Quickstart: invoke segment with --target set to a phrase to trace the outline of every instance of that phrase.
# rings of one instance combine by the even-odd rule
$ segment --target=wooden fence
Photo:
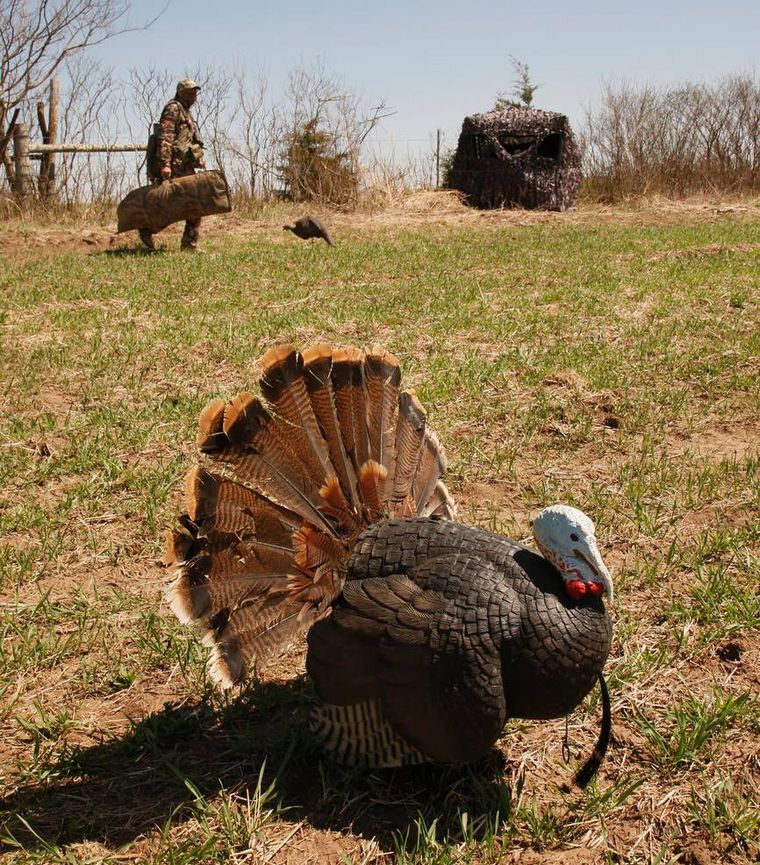
[[[14,199],[21,205],[35,195],[34,173],[32,169],[32,160],[40,160],[36,193],[41,200],[47,200],[54,196],[56,173],[55,153],[104,153],[145,151],[147,143],[107,144],[96,144],[57,143],[58,123],[59,84],[57,79],[52,79],[50,86],[49,103],[47,117],[44,102],[37,102],[37,118],[43,138],[43,144],[31,144],[29,124],[15,122],[18,115],[18,109],[14,115],[9,132],[12,143],[12,156],[6,161],[4,153],[0,154],[5,165]],[[4,148],[7,143],[6,138],[2,143]]]
[[[68,143],[30,144],[28,124],[16,124],[13,135],[13,151],[12,158],[14,169],[13,193],[16,200],[20,202],[29,198],[34,193],[34,181],[31,161],[36,158],[41,161],[38,186],[40,198],[49,198],[54,194],[55,174],[55,162],[51,154],[60,153],[101,153],[146,151],[146,143],[108,144],[72,144]]]

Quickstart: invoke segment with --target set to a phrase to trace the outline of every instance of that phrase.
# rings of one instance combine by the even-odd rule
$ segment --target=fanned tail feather
[[[244,608],[238,610],[227,619],[215,635],[208,664],[209,675],[221,686],[227,688],[242,681],[252,668],[260,669],[308,630],[317,618],[315,610],[307,605],[285,601],[274,610],[267,610],[270,616],[261,617],[261,611],[249,611]]]
[[[354,508],[359,504],[356,495],[356,472],[345,448],[336,406],[335,392],[332,381],[332,347],[326,344],[320,344],[305,351],[303,357],[304,379],[309,395],[314,413],[326,442],[331,461],[341,485],[344,495]]]
[[[343,444],[356,474],[369,456],[369,450],[366,423],[366,402],[362,358],[361,352],[354,348],[334,351],[331,375],[331,380],[335,396],[336,410]]]
[[[301,521],[295,513],[278,505],[252,489],[196,466],[187,475],[185,485],[186,506],[189,517],[198,528],[198,536],[203,537],[213,530],[236,534],[248,529],[258,537],[266,538],[268,543],[280,546],[288,544],[293,531],[299,527]]]
[[[320,496],[322,500],[321,508],[324,513],[337,521],[343,529],[342,533],[351,535],[357,532],[361,524],[358,510],[349,506],[337,476],[332,476],[320,490]]]
[[[399,385],[401,376],[398,360],[392,355],[378,348],[365,356],[364,366],[368,408],[367,419],[370,458],[385,468],[388,475],[393,476],[395,458],[395,429],[394,424],[398,406]]]
[[[309,477],[319,486],[334,472],[327,446],[319,427],[303,375],[303,357],[291,346],[279,346],[269,351],[262,360],[262,373],[259,384],[262,394],[275,409],[278,415],[290,424],[288,439],[292,449],[296,451],[309,473]]]
[[[384,490],[386,486],[387,472],[384,466],[372,460],[368,460],[360,469],[359,478],[359,488],[361,492],[361,497],[368,515],[368,523],[376,522],[383,517],[385,510]]]
[[[419,458],[412,485],[412,495],[417,507],[417,513],[421,515],[446,468],[446,459],[445,454],[436,434],[431,429],[426,429],[419,452]]]
[[[198,436],[199,449],[204,453],[231,466],[240,480],[262,490],[303,518],[320,524],[330,532],[332,528],[319,509],[319,482],[310,476],[307,467],[288,442],[289,425],[271,415],[258,398],[249,393],[241,393],[219,412],[218,401],[214,401],[201,416],[202,423]]]
[[[403,502],[412,492],[412,486],[419,461],[426,425],[426,412],[415,396],[407,392],[402,392],[399,397],[399,408],[396,432],[396,462],[390,501],[396,503]]]
[[[427,502],[418,509],[418,516],[432,516],[450,519],[454,519],[456,512],[456,506],[454,501],[443,482],[439,480],[436,484]]]
[[[197,465],[189,471],[185,483],[186,512],[179,517],[179,528],[168,535],[164,563],[175,571],[165,596],[180,621],[196,624],[211,652],[208,666],[211,677],[224,688],[237,683],[278,655],[321,617],[327,615],[344,586],[348,556],[358,535],[368,524],[396,515],[454,516],[454,504],[441,479],[447,461],[436,435],[426,427],[426,412],[414,395],[400,391],[400,368],[396,358],[379,348],[365,355],[355,348],[336,349],[321,343],[301,354],[290,345],[276,346],[263,357],[260,384],[262,399],[245,391],[227,403],[215,398],[200,414],[197,441],[201,453],[227,467],[222,474]]]
[[[234,607],[252,594],[286,594],[295,553],[292,548],[280,547],[253,540],[245,541],[234,535],[214,532],[211,539],[194,537],[184,533],[175,533],[168,541],[168,548],[175,553],[181,544],[182,558],[170,558],[168,549],[165,563],[175,565],[176,576],[167,589],[166,596],[172,610],[181,622],[203,625],[203,621],[221,609]]]

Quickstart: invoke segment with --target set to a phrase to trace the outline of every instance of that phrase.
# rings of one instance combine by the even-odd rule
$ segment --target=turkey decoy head
[[[606,595],[613,601],[613,588],[610,574],[602,559],[596,543],[594,524],[588,516],[578,509],[564,505],[554,505],[543,509],[536,517],[533,526],[534,539],[544,557],[554,565],[563,578],[565,591],[570,597],[576,600],[585,595]]]

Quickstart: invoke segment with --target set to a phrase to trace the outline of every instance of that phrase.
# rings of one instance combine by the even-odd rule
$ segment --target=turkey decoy
[[[294,225],[284,225],[282,230],[291,230],[298,238],[305,239],[320,238],[325,240],[329,245],[333,245],[333,241],[328,231],[322,222],[315,217],[307,215],[295,221]]]
[[[595,753],[575,779],[584,785],[600,763],[610,734],[609,702],[602,672],[611,644],[611,622],[601,595],[612,595],[611,579],[597,548],[592,521],[580,511],[560,504],[543,509],[533,523],[537,552],[513,540],[454,521],[455,506],[441,478],[447,462],[417,397],[401,389],[399,361],[382,350],[335,349],[322,343],[300,354],[293,346],[276,346],[263,357],[259,397],[245,391],[228,403],[215,398],[201,413],[197,442],[202,453],[226,466],[225,474],[199,464],[190,470],[185,483],[186,511],[169,537],[165,562],[176,571],[166,596],[179,620],[199,624],[211,649],[208,673],[224,688],[241,682],[306,632],[306,668],[320,701],[310,723],[327,750],[346,763],[380,767],[425,762],[459,763],[476,760],[489,750],[510,716],[537,719],[561,717],[577,706],[599,679],[605,710],[601,736]]]

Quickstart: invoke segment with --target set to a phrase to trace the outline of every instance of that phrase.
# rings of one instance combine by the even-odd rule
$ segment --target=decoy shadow
[[[0,851],[11,837],[30,850],[48,841],[60,845],[89,841],[115,847],[125,845],[167,823],[189,818],[198,793],[211,800],[222,789],[253,797],[261,777],[265,786],[274,782],[275,795],[290,819],[302,820],[313,827],[375,838],[383,849],[392,850],[399,839],[414,836],[422,814],[428,825],[436,818],[439,836],[460,832],[462,811],[472,818],[497,813],[507,816],[512,794],[504,778],[504,759],[498,751],[471,767],[424,766],[375,771],[341,768],[325,757],[309,733],[307,719],[312,692],[309,683],[302,677],[289,683],[259,683],[219,708],[209,699],[165,705],[162,710],[133,723],[127,734],[87,747],[68,747],[45,771],[46,781],[33,781],[0,799],[0,810],[7,815],[0,836]]]

